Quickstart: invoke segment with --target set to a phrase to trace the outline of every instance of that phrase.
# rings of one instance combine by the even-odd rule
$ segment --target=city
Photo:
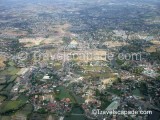
[[[160,27],[160,2],[157,0],[144,0],[140,1],[136,0],[94,0],[90,1],[84,0],[53,0],[37,0],[33,1],[29,0],[2,0],[0,3],[0,120],[159,120],[160,118]]]

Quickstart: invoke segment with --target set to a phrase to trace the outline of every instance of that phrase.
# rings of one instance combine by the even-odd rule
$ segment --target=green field
[[[54,61],[53,67],[54,65],[54,69],[58,70],[62,68],[62,63],[57,61],[55,63]]]
[[[33,111],[33,106],[30,104],[26,104],[26,105],[17,111],[15,111],[17,112],[13,114],[12,117],[13,118],[21,117],[21,119],[25,119],[29,117]]]
[[[13,82],[17,77],[17,75],[15,75],[11,76],[8,80],[7,78],[7,83]]]
[[[14,84],[13,81],[12,83],[6,84],[3,90],[0,91],[0,94],[4,95],[8,97],[10,96],[10,91],[11,91]]]
[[[0,96],[0,103],[6,99],[6,97],[4,96]]]
[[[32,113],[31,118],[30,116],[30,120],[47,120],[47,118],[48,114],[44,114]]]
[[[94,66],[83,66],[82,68],[85,70],[102,70],[103,68],[104,67]]]
[[[95,77],[93,78],[97,77],[101,78],[101,79],[113,77],[114,75],[113,76],[111,69],[110,71],[109,67],[105,66],[106,67],[92,66],[83,66],[82,69],[89,72],[86,73],[82,75],[86,78],[88,76]],[[106,72],[101,72],[101,71],[105,71]]]
[[[109,88],[111,89],[106,90],[109,92],[119,96],[121,95],[121,91],[117,89]]]
[[[25,102],[29,101],[28,100],[28,97],[22,94],[17,98],[17,100],[21,100]]]
[[[5,77],[2,79],[0,79],[0,84],[7,84],[13,82],[17,77],[17,75],[6,75],[7,77],[5,79]]]
[[[140,91],[139,89],[136,89],[132,91],[133,95],[141,97],[143,96]]]
[[[6,101],[0,106],[1,110],[0,108],[0,113],[4,113],[14,111],[12,110],[16,110],[20,107],[25,104],[25,102],[21,100],[17,100],[13,101]]]
[[[6,79],[0,79],[0,84],[5,84],[6,83]]]
[[[10,66],[15,66],[15,63],[13,61],[9,61],[7,64]]]
[[[0,91],[4,89],[3,88],[7,85],[0,85]]]
[[[102,101],[100,109],[101,108],[103,110],[105,110],[112,102],[108,100],[104,100],[106,101]]]
[[[76,100],[77,103],[80,104],[84,103],[86,101],[84,99],[78,96],[74,96]]]
[[[30,104],[26,104],[24,107],[16,112],[15,115],[19,115],[20,114],[26,117],[30,114],[31,114],[33,110],[33,106]]]
[[[84,112],[82,108],[77,106],[76,106],[74,107],[73,107],[70,115],[65,117],[64,120],[85,120],[86,118],[84,114]]]
[[[75,103],[75,98],[74,98],[72,94],[71,96],[71,94],[65,87],[61,86],[59,87],[58,87],[55,89],[60,91],[58,92],[56,92],[55,97],[61,100],[61,99],[66,98],[70,98],[71,102]]]
[[[9,92],[10,92],[14,84],[15,83],[12,83],[8,84],[8,86],[3,90]]]
[[[9,116],[0,116],[0,120],[11,120],[11,117]]]
[[[0,75],[16,75],[17,72],[18,74],[19,68],[14,67],[12,66],[13,67],[9,67],[4,70],[1,72],[0,71]]]

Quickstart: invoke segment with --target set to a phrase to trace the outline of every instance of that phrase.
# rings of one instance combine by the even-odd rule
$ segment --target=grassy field
[[[0,108],[0,113],[2,113],[9,112],[13,110],[17,110],[18,108],[25,104],[25,102],[21,100],[16,100],[14,101],[7,101],[3,103],[0,107],[1,109]]]
[[[136,89],[132,91],[133,95],[141,97],[143,96],[140,91],[139,89]]]
[[[13,61],[9,61],[8,64],[10,66],[15,66],[15,63]]]
[[[84,103],[86,101],[84,99],[78,96],[74,95],[74,99],[75,98],[77,103],[80,104]]]
[[[26,117],[30,114],[32,113],[33,107],[31,104],[26,104],[24,107],[16,112],[15,115],[16,116],[20,114],[24,116],[25,117]]]
[[[6,79],[0,79],[0,84],[5,84],[6,83]]]
[[[9,67],[1,72],[0,71],[0,75],[16,75],[17,72],[18,74],[19,68],[13,67],[14,66],[10,67]]]
[[[104,101],[102,101],[100,109],[101,108],[103,110],[104,110],[113,102],[106,100]]]
[[[27,102],[28,101],[28,97],[24,95],[21,94],[18,98],[17,100],[21,100],[25,102]]]
[[[20,70],[19,69],[14,67],[8,67],[8,68],[0,72],[0,76],[7,76],[1,79],[0,80],[0,84],[6,84],[7,85],[9,83],[13,82],[17,77],[16,73]]]
[[[101,67],[97,66],[98,67],[92,66],[85,66],[82,68],[86,71],[89,71],[87,73],[83,74],[84,77],[89,76],[94,77],[98,77],[102,79],[107,78],[113,77],[115,75],[113,75],[111,70],[106,66],[105,67]],[[101,72],[102,71],[104,72]]]
[[[96,66],[83,66],[83,69],[86,70],[96,70],[97,71],[102,70],[102,67]]]
[[[48,62],[53,64],[51,65],[55,68],[54,69],[58,70],[62,68],[62,62],[58,61],[54,61],[54,64],[53,61]]]
[[[31,118],[30,116],[30,120],[47,120],[47,118],[48,114],[44,114],[32,113]]]
[[[9,83],[11,84],[7,84],[9,85],[4,89],[5,91],[10,92],[14,84],[15,83]]]
[[[106,90],[109,92],[119,96],[121,95],[121,91],[117,89],[109,88],[111,89]]]
[[[0,96],[0,103],[6,99],[6,97],[4,96]]]
[[[58,89],[55,89],[60,91],[56,93],[55,96],[55,97],[60,99],[60,100],[64,98],[70,98],[71,102],[75,103],[75,98],[74,98],[72,94],[71,96],[71,93],[65,88],[61,86],[57,88]]]
[[[13,82],[17,77],[17,75],[14,75],[9,78],[11,79],[7,79],[7,83]]]
[[[9,116],[0,116],[0,120],[11,120],[11,117]]]
[[[6,86],[4,85],[0,85],[0,91],[4,89],[3,88]]]
[[[65,117],[64,120],[85,120],[86,118],[84,114],[84,113],[83,109],[79,106],[75,106],[72,108],[71,115]],[[75,114],[79,114],[80,115],[75,115]]]

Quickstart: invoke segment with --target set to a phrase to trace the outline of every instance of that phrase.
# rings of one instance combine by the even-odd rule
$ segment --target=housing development
[[[1,0],[0,3],[0,120],[160,120],[160,0]]]

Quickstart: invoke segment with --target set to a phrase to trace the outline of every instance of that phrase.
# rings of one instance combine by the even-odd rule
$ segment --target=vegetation
[[[6,97],[1,95],[0,98],[0,103],[6,99]]]
[[[140,75],[144,70],[144,68],[142,67],[136,67],[134,68],[133,69],[133,73],[137,74],[135,75]]]
[[[108,89],[107,90],[107,91],[119,96],[122,94],[121,90],[110,88]]]
[[[153,62],[156,61],[159,63],[160,63],[160,51],[155,52],[151,53],[149,57],[148,58],[149,60]]]
[[[122,65],[123,65],[125,61],[118,59],[116,59],[116,63],[121,66]]]
[[[32,113],[33,109],[33,106],[30,104],[26,104],[25,106],[18,110],[15,114],[15,116],[20,114],[21,115],[25,116],[23,117],[27,117]]]
[[[144,94],[142,95],[146,95],[147,97],[148,93],[148,88],[146,83],[145,82],[141,82],[140,85],[140,92]]]
[[[17,110],[25,104],[25,102],[21,100],[16,100],[12,101],[8,101],[4,102],[1,106],[0,113],[4,113],[3,114],[5,113],[12,112],[15,110]]]
[[[71,94],[65,87],[61,86],[56,88],[56,92],[55,97],[61,100],[65,98],[69,98],[71,101],[71,102],[75,103],[76,102],[74,96],[73,98],[73,94],[72,96]]]
[[[132,91],[133,95],[141,97],[143,96],[138,88],[136,88],[136,89]]]
[[[106,99],[104,100],[102,100],[101,107],[99,107],[103,110],[105,110],[111,103],[112,102]]]
[[[7,68],[1,72],[0,71],[0,75],[16,75],[18,72],[19,70],[20,69],[12,66]]]
[[[81,120],[85,119],[84,110],[81,108],[82,107],[77,104],[74,104],[72,109],[70,113],[65,116],[64,120]],[[79,116],[76,115],[77,113],[78,115]]]
[[[71,42],[71,38],[69,37],[63,37],[62,39],[65,44],[69,44]]]

